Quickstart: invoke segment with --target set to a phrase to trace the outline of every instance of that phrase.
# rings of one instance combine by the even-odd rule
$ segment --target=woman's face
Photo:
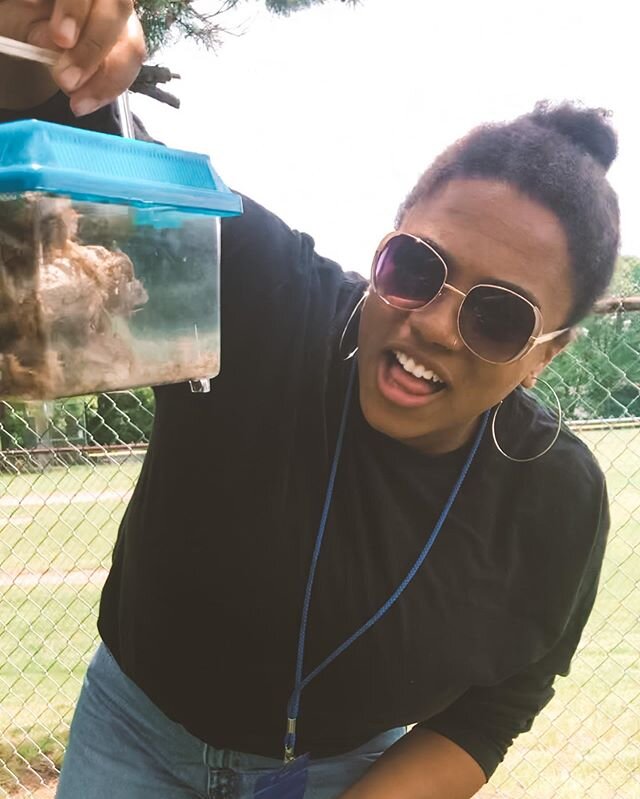
[[[476,356],[459,340],[456,319],[462,297],[446,289],[429,305],[412,313],[389,307],[372,292],[363,305],[359,336],[360,402],[367,421],[377,430],[428,453],[437,454],[459,447],[473,434],[479,415],[508,395],[520,383],[529,384],[567,341],[565,336],[534,347],[524,358],[506,365],[489,364]],[[531,300],[541,311],[544,322],[541,334],[561,328],[573,305],[570,264],[565,232],[553,213],[506,184],[482,179],[449,181],[435,196],[409,209],[399,229],[420,238],[426,238],[448,254],[448,283],[465,293],[477,283],[502,283]],[[407,376],[394,353],[400,353],[435,373],[442,383]]]

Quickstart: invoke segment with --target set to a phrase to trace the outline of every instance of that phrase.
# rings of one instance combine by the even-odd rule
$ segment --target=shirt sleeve
[[[569,673],[572,660],[595,601],[610,521],[606,488],[603,478],[599,512],[596,520],[597,526],[589,559],[576,592],[574,605],[560,638],[545,656],[519,673],[496,685],[472,687],[442,712],[418,725],[436,732],[455,742],[476,760],[489,779],[518,735],[531,729],[534,719],[554,696],[554,681],[557,676],[565,676]]]

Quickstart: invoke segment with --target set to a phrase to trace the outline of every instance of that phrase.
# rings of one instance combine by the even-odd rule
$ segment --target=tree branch
[[[172,72],[168,68],[157,65],[144,65],[131,87],[131,91],[145,95],[176,108],[180,108],[180,100],[172,94],[158,87],[158,83],[166,83],[175,79],[180,79],[180,75]]]
[[[593,314],[609,314],[617,312],[636,311],[640,311],[640,296],[630,296],[628,297],[609,297],[599,301],[594,305]]]
[[[209,50],[215,50],[219,48],[225,36],[239,35],[222,23],[226,14],[241,4],[245,0],[218,0],[217,11],[201,11],[195,8],[194,0],[135,0],[135,6],[144,30],[148,48],[151,55],[162,47],[166,46],[180,36],[193,41]],[[163,67],[148,66],[143,67],[131,90],[146,95],[177,108],[181,107],[179,99],[173,95],[159,88],[157,85],[179,77]],[[263,0],[267,9],[273,13],[285,15],[316,5],[321,5],[327,0]],[[362,0],[342,0],[343,3],[354,6]]]

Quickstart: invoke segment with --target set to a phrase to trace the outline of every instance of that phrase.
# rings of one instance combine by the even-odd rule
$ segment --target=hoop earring
[[[349,328],[357,313],[361,310],[361,306],[369,295],[369,290],[367,289],[354,307],[346,323],[339,340],[338,352],[342,360],[346,362],[356,355],[358,351],[358,345],[356,344],[355,348],[346,355],[343,355],[343,344]]]
[[[559,398],[557,394],[551,385],[547,381],[537,378],[537,382],[543,383],[553,395],[556,403],[558,420],[557,428],[550,444],[542,451],[533,457],[521,458],[512,457],[506,453],[497,441],[496,432],[496,420],[499,410],[503,403],[503,400],[497,405],[493,414],[491,426],[491,431],[494,444],[498,451],[509,460],[518,463],[522,463],[534,461],[546,454],[555,444],[559,436],[562,423],[562,410]]]

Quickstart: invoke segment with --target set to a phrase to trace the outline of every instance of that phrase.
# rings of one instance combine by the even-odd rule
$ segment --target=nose
[[[464,345],[460,338],[458,327],[458,312],[465,294],[449,284],[444,284],[443,288],[435,299],[428,305],[411,313],[409,321],[413,333],[425,343],[439,346],[446,350],[457,351],[464,349]]]

